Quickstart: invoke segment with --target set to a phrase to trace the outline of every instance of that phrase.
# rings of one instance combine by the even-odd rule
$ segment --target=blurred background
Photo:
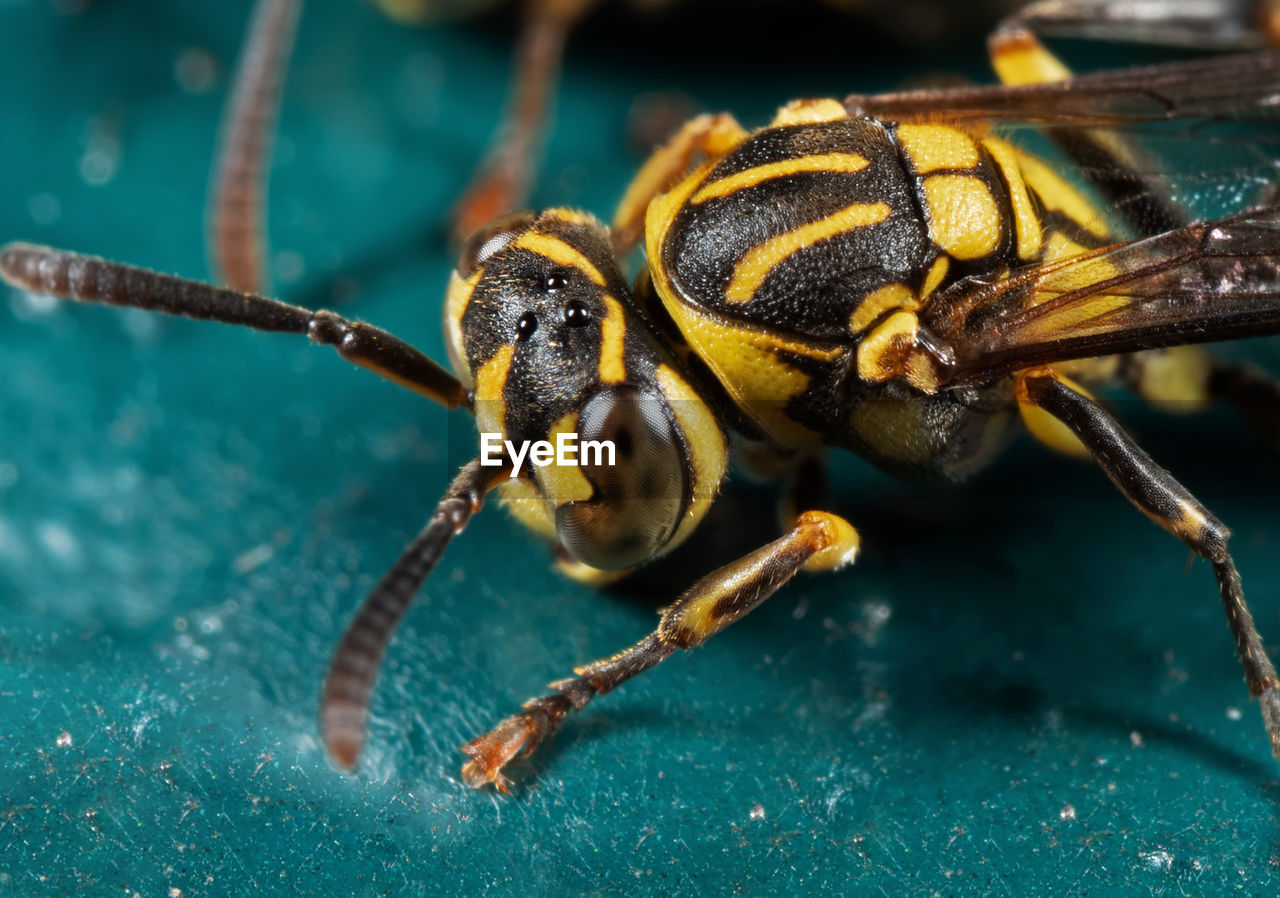
[[[1019,442],[995,468],[963,488],[894,483],[847,456],[834,460],[832,505],[862,529],[865,553],[854,570],[799,580],[733,629],[596,702],[515,775],[514,799],[470,790],[459,779],[460,746],[579,664],[630,644],[653,628],[656,611],[700,575],[772,536],[773,492],[738,478],[693,544],[617,592],[601,594],[556,576],[547,550],[494,508],[482,513],[453,545],[399,631],[375,691],[370,746],[357,776],[332,771],[316,738],[315,707],[331,651],[359,601],[421,525],[476,437],[465,413],[448,414],[296,339],[40,299],[3,288],[0,303],[0,892],[19,894],[463,893],[732,893],[1079,894],[1118,887],[1159,894],[1274,894],[1277,864],[1276,770],[1242,680],[1209,569],[1126,504],[1099,473]],[[485,150],[503,102],[517,18],[509,5],[430,27],[406,27],[353,0],[309,3],[300,26],[270,168],[270,277],[280,298],[368,319],[442,358],[440,303],[453,258],[445,237],[448,212]],[[209,277],[203,233],[213,146],[249,3],[0,0],[0,239],[49,243],[196,277]],[[987,75],[983,46],[993,9],[920,3],[851,12],[816,2],[725,4],[689,0],[653,16],[607,2],[573,34],[533,206],[573,204],[607,218],[643,156],[636,98],[678,92],[689,109],[727,109],[758,126],[785,100]],[[1263,635],[1280,640],[1280,467],[1229,412],[1177,420],[1125,403],[1121,409],[1149,450],[1235,530],[1234,550]],[[1157,51],[1081,49],[1100,65],[1157,57]],[[1244,349],[1280,372],[1274,340]]]

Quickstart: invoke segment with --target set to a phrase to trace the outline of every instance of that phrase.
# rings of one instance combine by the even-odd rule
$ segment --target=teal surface
[[[702,572],[768,537],[774,512],[769,490],[736,483],[699,541],[619,594],[599,594],[555,576],[546,549],[490,508],[456,541],[399,632],[375,692],[370,749],[356,777],[331,770],[316,739],[315,706],[330,652],[357,603],[423,521],[475,438],[470,424],[292,338],[52,302],[0,291],[0,895],[470,894],[1275,894],[1280,874],[1277,771],[1242,681],[1209,569],[1124,503],[1097,472],[1019,443],[1002,464],[963,489],[899,485],[847,458],[836,460],[834,501],[864,533],[865,557],[848,573],[803,579],[701,650],[674,658],[571,719],[554,744],[518,769],[511,799],[464,787],[457,748],[578,664],[630,644],[653,627],[656,609]],[[302,28],[273,170],[271,228],[277,294],[298,303],[339,306],[441,355],[440,303],[450,264],[438,224],[482,149],[501,100],[509,34],[501,28],[398,29],[358,3],[312,3]],[[206,276],[201,229],[211,146],[246,3],[98,2],[77,16],[56,16],[45,3],[0,0],[0,238],[52,243],[194,276]],[[844,59],[775,71],[722,51],[714,68],[657,66],[641,47],[609,54],[598,45],[572,58],[537,203],[574,203],[606,215],[638,161],[622,144],[629,99],[641,91],[675,86],[756,124],[788,96],[880,87],[953,63]],[[1234,528],[1237,558],[1263,634],[1280,640],[1280,465],[1229,413],[1174,420],[1121,404],[1148,448]],[[979,41],[957,63],[981,72]],[[1249,349],[1280,371],[1274,344]]]

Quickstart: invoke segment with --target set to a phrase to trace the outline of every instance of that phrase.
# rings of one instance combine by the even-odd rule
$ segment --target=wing
[[[1234,50],[1255,49],[1275,44],[1275,26],[1269,21],[1276,7],[1275,0],[1036,0],[1013,13],[1013,21],[1030,29],[1038,35],[1055,35],[1183,47],[1196,50]]]
[[[982,384],[1013,371],[1041,364],[1168,346],[1280,333],[1280,204],[1218,220],[1198,223],[1150,237],[1031,267],[992,281],[962,280],[936,296],[920,316],[926,330],[950,348],[955,360],[944,380],[947,386]]]
[[[1159,122],[1197,118],[1234,121],[1280,121],[1280,51],[1269,50],[1223,57],[1128,68],[1079,75],[1063,81],[1017,86],[985,86],[899,92],[874,95],[850,95],[843,103],[851,114],[898,120],[935,119],[949,122],[1022,123],[1038,126]]]

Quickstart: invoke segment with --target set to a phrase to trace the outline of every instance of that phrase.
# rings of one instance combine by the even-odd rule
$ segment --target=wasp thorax
[[[589,498],[560,504],[555,510],[556,532],[561,543],[574,558],[596,568],[614,570],[635,566],[661,553],[674,533],[687,500],[682,448],[662,397],[626,384],[597,393],[583,406],[578,423],[583,462],[580,471],[592,488]],[[612,451],[592,453],[591,446],[610,446]]]

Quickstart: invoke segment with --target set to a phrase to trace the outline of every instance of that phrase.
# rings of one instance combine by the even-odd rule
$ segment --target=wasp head
[[[718,424],[635,309],[606,228],[592,217],[572,210],[555,209],[540,213],[522,212],[503,217],[475,234],[465,246],[450,286],[446,310],[446,331],[455,370],[473,392],[477,420],[486,448],[499,444],[540,508],[532,525],[553,534],[572,557],[596,569],[624,569],[660,554],[683,538],[687,513],[714,490],[724,472],[724,438]]]

